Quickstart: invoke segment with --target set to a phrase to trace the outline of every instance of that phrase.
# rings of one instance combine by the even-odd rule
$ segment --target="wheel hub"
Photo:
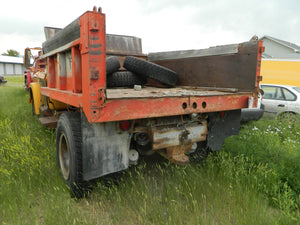
[[[58,153],[60,168],[62,175],[65,180],[68,180],[70,176],[70,153],[68,144],[67,139],[64,133],[61,133],[59,141],[59,155]]]

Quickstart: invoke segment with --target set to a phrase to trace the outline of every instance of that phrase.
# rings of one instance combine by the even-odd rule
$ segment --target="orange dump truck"
[[[151,53],[147,55],[142,53],[141,40],[135,37],[105,34],[105,17],[100,8],[92,10],[85,13],[43,43],[41,58],[46,60],[46,69],[36,75],[38,82],[30,83],[30,97],[35,114],[38,114],[43,125],[56,127],[56,144],[58,163],[62,177],[69,186],[72,194],[77,197],[83,197],[89,190],[89,181],[110,174],[127,169],[131,165],[138,164],[139,157],[158,153],[175,163],[183,165],[189,163],[190,158],[205,154],[208,150],[215,151],[220,149],[226,136],[239,134],[241,109],[256,104],[259,90],[261,54],[263,50],[262,43],[257,41],[214,47],[202,50],[194,50]]]

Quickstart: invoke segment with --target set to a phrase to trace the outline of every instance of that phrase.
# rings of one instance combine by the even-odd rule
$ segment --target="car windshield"
[[[297,91],[299,94],[300,92],[300,87],[293,87],[293,89]]]

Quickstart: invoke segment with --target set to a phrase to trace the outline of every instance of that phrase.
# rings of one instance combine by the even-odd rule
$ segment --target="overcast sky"
[[[106,14],[106,33],[136,36],[142,38],[143,48],[144,53],[172,50],[199,49],[219,45],[237,43],[247,41],[255,34],[260,37],[267,35],[300,45],[300,0],[208,0],[100,0],[53,0],[49,1],[31,0],[10,0],[2,4],[0,10],[0,54],[9,49],[18,50],[22,55],[25,47],[40,47],[45,40],[43,28],[45,26],[64,28],[87,10],[92,10],[93,6],[102,7],[102,11]]]

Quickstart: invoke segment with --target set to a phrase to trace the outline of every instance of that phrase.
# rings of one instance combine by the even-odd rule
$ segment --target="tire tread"
[[[175,72],[169,69],[153,63],[148,61],[143,60],[136,57],[131,56],[127,56],[125,59],[124,64],[123,66],[128,70],[133,72],[144,77],[145,78],[150,78],[170,86],[174,86],[177,84],[178,78],[178,74]]]
[[[81,198],[87,195],[90,191],[90,187],[89,182],[83,180],[83,174],[82,151],[82,145],[81,122],[81,116],[79,112],[69,112],[61,115],[58,122],[57,127],[57,132],[56,139],[58,164],[59,166],[58,149],[58,145],[60,132],[64,130],[66,137],[70,136],[73,137],[66,141],[73,142],[74,149],[70,149],[70,153],[74,155],[74,164],[71,163],[71,169],[70,176],[69,180],[65,181],[70,188],[70,192],[72,197]],[[69,145],[70,146],[73,144],[69,143]],[[68,134],[66,133],[71,132]]]

